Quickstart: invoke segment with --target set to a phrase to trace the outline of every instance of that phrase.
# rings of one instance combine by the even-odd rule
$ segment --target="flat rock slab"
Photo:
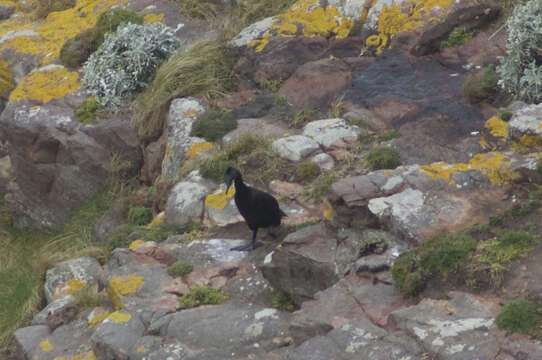
[[[316,152],[319,148],[319,144],[314,140],[309,137],[300,135],[290,136],[281,138],[276,140],[272,143],[272,149],[281,155],[282,157],[292,161],[299,161]]]
[[[229,144],[235,141],[245,134],[249,133],[267,138],[273,138],[282,137],[292,130],[288,128],[287,124],[279,121],[274,121],[264,118],[243,118],[237,120],[237,128],[226,134],[223,138],[224,143]]]
[[[333,147],[344,147],[348,144],[357,140],[361,131],[360,127],[349,125],[344,119],[336,118],[334,119],[329,119],[313,121],[304,126],[303,135],[304,135],[313,139],[327,150]]]
[[[404,330],[416,339],[428,352],[438,354],[442,360],[467,360],[478,358],[494,359],[499,353],[504,332],[497,329],[495,324],[496,306],[488,302],[483,302],[472,295],[466,293],[452,292],[450,300],[438,300],[424,299],[417,305],[395,311],[390,316],[390,320],[394,322],[398,328]]]
[[[237,262],[246,259],[248,252],[234,251],[229,250],[234,247],[246,244],[248,240],[236,239],[214,239],[211,239],[191,242],[187,244],[179,244],[171,247],[171,252],[178,261],[184,261],[193,265],[195,269],[202,268],[214,264]]]

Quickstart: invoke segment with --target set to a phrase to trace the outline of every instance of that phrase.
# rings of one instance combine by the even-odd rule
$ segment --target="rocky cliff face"
[[[508,334],[495,323],[503,303],[523,296],[539,304],[541,268],[536,259],[542,249],[536,240],[542,231],[536,218],[540,208],[540,146],[542,107],[517,102],[505,107],[498,95],[474,105],[463,91],[467,78],[502,55],[506,32],[495,23],[499,10],[474,1],[300,0],[277,15],[252,24],[230,40],[227,47],[236,57],[235,74],[241,78],[237,90],[219,99],[181,96],[168,100],[160,136],[140,141],[129,110],[114,112],[95,125],[78,122],[75,112],[88,96],[76,72],[57,64],[61,41],[93,26],[99,13],[118,5],[174,28],[183,45],[190,48],[199,37],[217,38],[221,29],[188,17],[173,1],[82,1],[74,8],[52,14],[36,26],[15,20],[25,16],[19,5],[0,5],[0,50],[6,62],[5,108],[0,116],[1,189],[17,226],[59,227],[113,175],[135,178],[165,190],[150,201],[161,212],[149,226],[124,236],[119,242],[130,246],[115,249],[106,264],[89,257],[68,260],[48,269],[45,282],[46,307],[14,334],[22,359],[254,359],[483,359],[542,359],[542,346],[533,336]],[[236,162],[249,182],[274,194],[287,214],[278,238],[247,254],[228,250],[251,236],[221,181],[220,161]],[[223,148],[190,133],[197,118],[211,108],[232,112],[238,127],[222,137]],[[145,241],[145,233],[164,222],[187,229],[195,218],[212,231],[194,241],[196,231],[170,236],[163,242]],[[227,296],[226,302],[185,309],[178,298],[203,285],[217,289]],[[119,207],[111,209],[96,225],[96,240],[105,241],[113,230],[126,221]],[[500,236],[508,230],[529,233],[528,246],[513,254],[496,252],[507,246]],[[442,232],[469,236],[471,247],[448,250],[449,243],[426,245]],[[84,290],[101,300],[97,306],[82,308],[77,296]],[[168,267],[179,261],[191,263],[193,272],[179,277]],[[450,46],[443,45],[458,28],[471,35]],[[449,257],[460,258],[465,250],[470,260],[447,268]],[[427,263],[431,250],[437,254],[439,268]],[[413,283],[399,284],[398,270]],[[491,251],[508,259],[491,262]],[[208,1],[216,8],[232,5],[219,1]],[[390,271],[401,254],[403,266]],[[67,17],[81,19],[60,26]],[[510,112],[510,122],[503,121],[503,112]]]

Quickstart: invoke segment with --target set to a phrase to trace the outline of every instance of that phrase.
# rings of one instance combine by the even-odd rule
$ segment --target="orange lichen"
[[[141,239],[137,239],[129,244],[129,249],[133,251],[136,251],[138,247],[145,243],[145,241]]]
[[[517,152],[522,152],[531,151],[535,150],[538,151],[542,150],[542,137],[535,135],[523,135],[520,140],[516,142],[512,145],[512,149]]]
[[[89,317],[90,317],[90,319],[88,323],[88,327],[93,329],[96,325],[100,323],[110,315],[110,312],[104,309],[100,308],[95,308]]]
[[[81,86],[76,72],[71,72],[61,66],[52,66],[41,70],[37,70],[32,72],[22,79],[10,95],[9,100],[11,102],[29,100],[38,101],[45,104],[54,99],[61,98],[78,90]]]
[[[206,197],[205,202],[206,206],[219,210],[221,210],[225,208],[227,204],[229,198],[232,198],[235,194],[235,190],[234,188],[230,188],[227,194],[226,194],[225,190],[224,190],[217,194],[211,194]]]
[[[261,39],[257,39],[252,41],[248,44],[249,47],[253,47],[256,52],[261,52],[265,47],[268,44],[269,40],[272,36],[272,34],[268,33],[267,33],[263,35]]]
[[[485,122],[485,127],[490,130],[491,135],[495,137],[502,138],[506,137],[508,133],[507,124],[503,120],[496,116],[494,116],[489,119]]]
[[[396,34],[403,32],[413,31],[427,23],[438,19],[433,17],[429,18],[427,16],[434,8],[443,9],[452,5],[452,0],[409,0],[404,4],[398,4],[390,6],[384,5],[379,15],[379,19],[377,25],[377,35],[370,36],[366,42],[366,46],[378,46],[376,52],[378,55],[386,47]]]
[[[132,316],[128,313],[120,313],[119,311],[115,311],[115,312],[110,314],[108,317],[108,319],[110,319],[116,323],[122,323],[130,321],[131,317]]]
[[[420,166],[423,172],[429,177],[436,181],[442,179],[451,184],[455,184],[451,177],[454,173],[475,170],[479,171],[488,178],[491,183],[495,185],[502,185],[508,183],[515,178],[516,173],[507,169],[512,165],[505,154],[495,152],[475,155],[468,163],[449,164],[445,162],[441,162]]]
[[[40,348],[45,352],[50,352],[53,348],[53,347],[49,339],[47,339],[40,342]]]
[[[147,226],[151,228],[154,227],[161,225],[165,223],[165,212],[162,211],[154,217],[150,224]]]
[[[82,281],[74,278],[67,281],[63,284],[58,285],[56,289],[55,288],[54,298],[56,299],[61,297],[64,296],[73,294],[78,291],[84,288],[88,284],[84,281]]]
[[[333,207],[330,205],[328,205],[328,208],[324,211],[323,215],[326,219],[331,220],[333,215]]]
[[[164,13],[156,14],[152,13],[144,16],[144,23],[152,23],[161,21],[164,17]]]
[[[193,144],[190,148],[187,153],[187,156],[191,159],[195,158],[198,154],[202,153],[209,150],[213,148],[213,144],[210,142],[202,142],[204,143],[199,143]]]

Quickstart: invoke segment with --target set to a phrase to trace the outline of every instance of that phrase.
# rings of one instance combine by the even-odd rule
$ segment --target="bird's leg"
[[[257,229],[258,231],[257,227],[253,232],[252,240],[250,244],[243,245],[231,248],[230,250],[233,251],[248,251],[253,250],[262,245],[261,243],[257,243],[256,241]]]

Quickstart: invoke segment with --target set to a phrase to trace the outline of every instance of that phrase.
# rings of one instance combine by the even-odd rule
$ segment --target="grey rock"
[[[246,240],[218,239],[207,239],[209,240],[195,241],[185,244],[181,244],[177,245],[170,250],[178,261],[183,261],[191,263],[195,269],[202,268],[214,264],[234,262],[242,260],[247,258],[247,252],[231,251],[229,250],[233,247],[246,244]]]
[[[335,164],[335,162],[333,158],[329,155],[325,153],[322,153],[314,155],[309,160],[319,165],[321,169],[328,170],[330,170],[334,168]]]
[[[106,241],[108,236],[119,226],[126,222],[122,214],[122,206],[120,203],[116,203],[113,207],[106,212],[96,223],[93,229],[93,242],[102,244]]]
[[[167,140],[165,156],[162,162],[162,179],[174,179],[177,175],[186,157],[186,155],[191,146],[205,141],[200,138],[190,136],[193,123],[199,114],[203,113],[205,109],[201,103],[196,98],[182,98],[172,100],[167,118]]]
[[[193,172],[191,176],[184,181],[177,183],[172,189],[168,197],[166,205],[165,216],[166,222],[170,224],[183,225],[195,218],[202,218],[204,209],[204,198],[214,187],[210,182],[201,178],[200,176]]]
[[[314,121],[304,126],[303,135],[310,137],[326,149],[328,149],[334,146],[341,146],[345,143],[356,141],[361,131],[360,127],[350,125],[343,119],[338,118],[334,119],[329,119]]]
[[[45,325],[34,325],[36,326],[31,326],[17,329],[14,333],[15,340],[22,353],[24,354],[25,359],[31,359],[34,355],[37,350],[39,352],[38,345],[41,341],[45,340],[50,333],[49,327]]]
[[[515,140],[519,140],[523,135],[527,135],[542,136],[542,128],[539,127],[539,125],[542,120],[542,103],[537,105],[530,105],[523,108],[515,112],[512,118],[508,124],[510,137]]]
[[[272,144],[272,149],[278,153],[283,157],[289,160],[294,161],[299,161],[305,158],[318,150],[319,146],[317,142],[306,136],[299,135],[295,135],[282,138],[275,140]]]
[[[252,24],[245,28],[229,42],[229,45],[236,48],[243,47],[247,46],[250,42],[260,37],[269,30],[272,23],[273,23],[274,17],[269,17]]]
[[[265,138],[276,138],[282,136],[291,130],[284,123],[271,121],[266,118],[242,118],[237,121],[237,128],[227,133],[222,139],[225,144],[230,144],[237,140],[242,136],[246,134],[256,134]]]
[[[145,329],[143,324],[137,316],[123,310],[112,314],[97,326],[94,333],[91,338],[92,345],[96,354],[97,358],[108,360],[113,360],[130,359],[129,354],[136,351],[135,346],[143,334]]]
[[[129,358],[135,360],[152,359],[151,354],[153,354],[157,351],[162,348],[163,344],[163,339],[160,337],[146,335],[138,339],[132,348],[132,350],[129,355]],[[165,356],[159,359],[164,359],[168,357]],[[155,359],[159,358],[154,358]]]
[[[11,5],[0,4],[0,21],[8,19],[15,11],[16,7]]]
[[[414,337],[426,350],[432,353],[438,353],[443,360],[462,360],[483,358],[494,359],[500,351],[500,343],[503,332],[496,328],[494,316],[495,312],[490,303],[480,301],[470,294],[452,291],[450,300],[438,300],[424,299],[417,305],[395,311],[390,316],[391,321]]]
[[[37,314],[33,318],[31,324],[34,325],[48,325],[53,330],[59,326],[73,320],[78,313],[78,309],[73,305],[74,297],[70,295],[54,300]]]
[[[103,269],[96,259],[88,257],[82,257],[65,261],[58,264],[46,272],[46,278],[44,286],[45,296],[49,304],[56,299],[72,294],[74,291],[79,290],[79,286],[83,286],[89,289],[94,289],[96,292],[102,284],[103,274]]]

